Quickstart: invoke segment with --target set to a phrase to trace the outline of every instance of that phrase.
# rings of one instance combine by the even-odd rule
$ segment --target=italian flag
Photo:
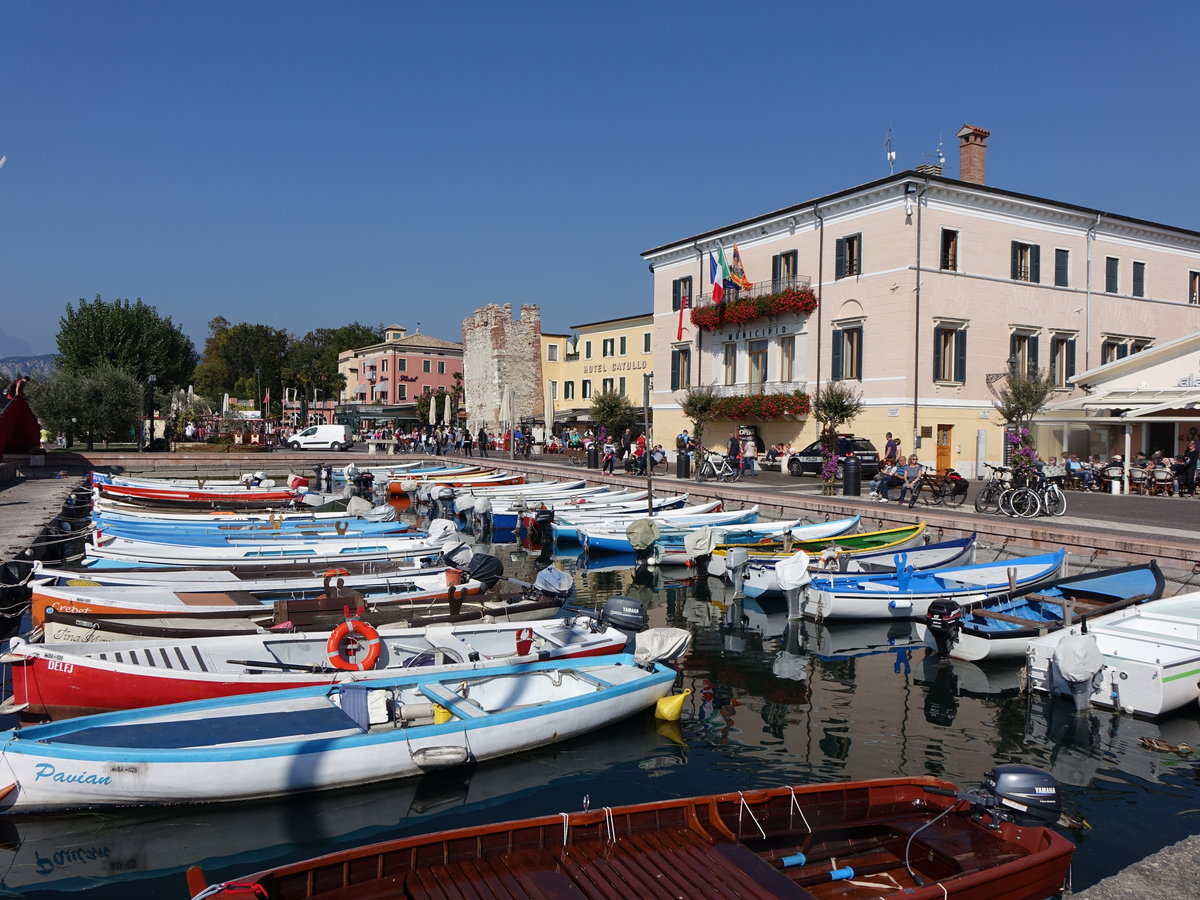
[[[722,248],[718,248],[719,261],[710,250],[709,258],[710,266],[710,281],[712,292],[713,303],[722,303],[724,291],[724,282],[730,278],[729,268]]]

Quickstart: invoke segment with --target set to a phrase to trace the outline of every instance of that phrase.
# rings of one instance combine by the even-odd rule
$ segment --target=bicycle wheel
[[[1015,516],[1011,503],[1012,497],[1016,490],[1010,487],[1001,490],[997,500],[996,511],[1007,516]]]
[[[704,482],[717,475],[717,473],[712,463],[706,460],[698,467],[695,473],[695,480],[698,482]]]
[[[1042,498],[1043,509],[1046,514],[1052,516],[1061,516],[1065,515],[1067,506],[1066,496],[1060,487],[1056,484],[1051,484],[1046,490]]]
[[[1019,488],[1014,491],[1009,503],[1016,517],[1031,518],[1037,516],[1041,510],[1041,502],[1036,491],[1029,488]]]
[[[961,506],[965,500],[967,492],[966,490],[961,491],[955,490],[960,482],[949,481],[944,490],[944,501],[946,505],[953,508]]]
[[[733,483],[738,481],[742,474],[742,470],[740,466],[736,468],[728,466],[729,470],[725,475],[724,480],[728,483]]]
[[[980,490],[975,499],[974,506],[977,513],[994,513],[1000,510],[999,499],[1000,501],[1001,491],[998,485],[993,482],[989,482]]]

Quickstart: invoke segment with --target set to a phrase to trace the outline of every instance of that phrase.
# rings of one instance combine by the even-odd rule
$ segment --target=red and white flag
[[[677,341],[682,340],[684,323],[685,311],[690,308],[690,298],[687,296],[680,296],[679,317],[677,336]]]

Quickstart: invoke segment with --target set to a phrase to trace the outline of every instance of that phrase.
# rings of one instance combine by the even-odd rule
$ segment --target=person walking
[[[884,456],[885,463],[896,464],[900,462],[900,441],[894,438],[891,432],[887,432],[885,441]]]
[[[1197,463],[1200,458],[1200,454],[1195,440],[1189,440],[1183,457],[1184,469],[1180,482],[1180,496],[1186,495],[1194,497],[1197,471]]]
[[[488,458],[488,438],[486,430],[481,426],[477,435],[477,439],[480,457],[484,458]]]
[[[757,447],[756,438],[752,435],[748,435],[741,443],[741,470],[748,477],[757,477],[756,463],[757,457]]]

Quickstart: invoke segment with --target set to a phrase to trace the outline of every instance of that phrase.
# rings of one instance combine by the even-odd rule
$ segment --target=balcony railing
[[[742,298],[751,298],[780,292],[789,289],[805,288],[811,286],[811,276],[804,275],[753,283],[750,289],[725,289],[722,301],[727,302]],[[700,307],[711,305],[713,301],[711,292],[699,296],[693,306]]]
[[[807,381],[794,381],[788,382],[768,381],[759,383],[755,382],[729,384],[725,385],[714,385],[714,393],[720,397],[787,394],[805,390],[807,386]]]

